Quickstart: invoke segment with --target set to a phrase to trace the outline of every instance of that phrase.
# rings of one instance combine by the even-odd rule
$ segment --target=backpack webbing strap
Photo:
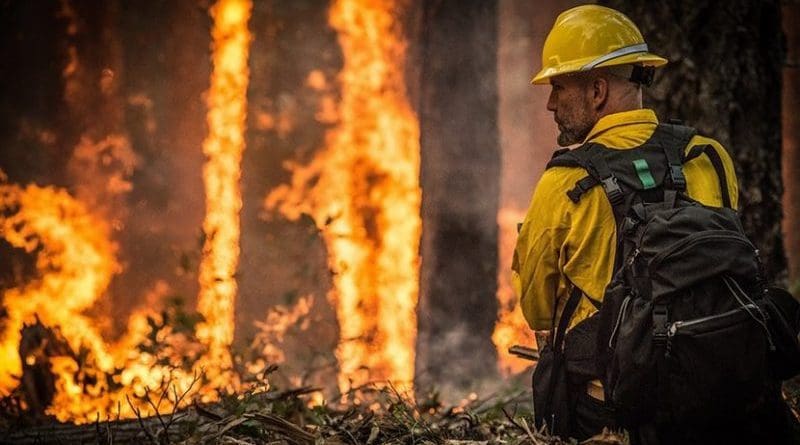
[[[602,153],[598,150],[594,150],[590,152],[588,157],[590,166],[594,168],[597,174],[599,180],[616,214],[619,207],[624,201],[624,194],[618,183],[618,180],[609,167]]]
[[[571,201],[577,204],[580,200],[583,194],[590,190],[592,188],[600,184],[600,181],[591,175],[587,175],[587,176],[576,182],[574,187],[567,192],[567,196],[569,197]]]
[[[650,139],[650,142],[661,146],[667,159],[669,166],[668,174],[670,179],[670,183],[673,189],[679,191],[686,191],[686,181],[683,171],[684,156],[685,148],[697,133],[694,128],[678,124],[673,124],[674,120],[671,119],[669,124],[659,124]]]
[[[669,175],[671,184],[674,190],[679,191],[686,191],[687,183],[683,171],[683,161],[682,154],[685,149],[685,145],[680,146],[676,145],[664,145],[663,149],[669,165]]]
[[[669,421],[671,412],[669,400],[669,379],[667,363],[667,359],[670,353],[667,342],[668,325],[669,321],[667,305],[663,302],[656,302],[653,306],[652,318],[653,322],[653,327],[652,338],[654,345],[654,351],[656,363],[658,407],[656,413],[656,422],[664,424]]]
[[[569,296],[562,310],[558,325],[553,335],[553,350],[560,353],[563,349],[564,338],[566,333],[567,328],[577,308],[583,293],[577,286],[573,285]],[[555,327],[555,323],[558,307],[558,302],[557,302],[553,309],[552,320],[551,326]]]
[[[710,161],[717,175],[722,198],[723,206],[728,208],[732,208],[732,204],[729,192],[727,177],[721,157],[712,145],[699,145],[692,147],[689,153],[686,157],[686,163],[698,157],[702,154],[706,154]]]
[[[598,185],[602,185],[605,192],[615,212],[624,203],[624,194],[618,183],[617,179],[609,167],[601,151],[603,147],[598,144],[589,143],[560,156],[559,159],[552,160],[547,166],[570,166],[581,167],[587,171],[588,175],[576,182],[575,186],[567,192],[567,196],[575,203],[579,202],[583,194]]]
[[[572,202],[577,204],[584,193],[600,183],[591,173],[585,157],[580,149],[573,149],[575,150],[565,149],[557,150],[553,155],[552,159],[547,164],[546,169],[554,167],[577,167],[582,168],[588,172],[588,175],[575,183],[575,186],[566,193],[569,198]]]

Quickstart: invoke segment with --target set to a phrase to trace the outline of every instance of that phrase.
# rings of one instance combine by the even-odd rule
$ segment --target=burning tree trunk
[[[498,103],[496,69],[497,42],[496,29],[497,5],[491,1],[462,2],[438,1],[424,3],[422,17],[420,112],[422,163],[421,169],[423,230],[421,249],[422,259],[418,328],[416,378],[420,389],[434,382],[444,387],[463,388],[474,387],[476,380],[494,374],[496,355],[491,339],[497,312],[496,289],[499,181],[499,147],[497,121]]]
[[[648,91],[646,101],[663,118],[681,118],[701,132],[716,138],[729,150],[736,163],[740,189],[740,207],[746,231],[760,249],[769,279],[781,279],[785,274],[786,264],[780,228],[782,195],[780,152],[781,141],[780,114],[782,45],[780,27],[780,6],[778,0],[758,1],[738,0],[719,2],[709,0],[657,2],[638,0],[608,0],[602,2],[627,14],[639,25],[651,49],[669,59],[671,63],[657,73],[655,85]]]
[[[783,70],[783,102],[782,106],[783,132],[783,164],[785,191],[783,202],[785,212],[783,225],[786,247],[789,263],[789,276],[795,291],[800,290],[800,230],[800,177],[796,176],[800,169],[800,30],[797,25],[800,20],[800,1],[785,1],[782,8],[783,22],[787,46],[787,57]]]

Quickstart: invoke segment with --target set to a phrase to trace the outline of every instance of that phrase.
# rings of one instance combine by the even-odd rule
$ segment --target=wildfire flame
[[[266,206],[296,220],[303,212],[312,216],[323,233],[329,253],[329,264],[334,273],[334,289],[329,297],[335,305],[340,329],[340,341],[336,353],[340,366],[339,383],[342,390],[374,380],[389,380],[410,387],[413,378],[418,288],[418,250],[421,227],[419,214],[421,197],[419,185],[419,129],[417,120],[407,100],[404,79],[406,45],[402,30],[396,19],[403,6],[389,0],[338,0],[330,7],[329,22],[337,32],[344,57],[344,66],[339,76],[342,94],[338,108],[339,124],[327,136],[325,147],[308,166],[289,165],[293,172],[291,184],[277,187],[266,199]]]
[[[47,412],[63,421],[92,422],[96,415],[132,417],[140,410],[144,413],[169,412],[176,403],[188,403],[196,394],[206,401],[215,399],[221,390],[235,390],[238,384],[228,349],[233,339],[233,310],[236,293],[235,273],[239,255],[240,165],[244,142],[244,129],[248,75],[247,60],[250,38],[247,25],[252,4],[246,0],[222,0],[210,10],[214,19],[213,70],[209,95],[209,136],[203,147],[208,159],[203,172],[207,198],[207,215],[203,226],[206,236],[200,273],[201,290],[197,307],[205,321],[196,327],[198,343],[184,333],[162,330],[157,340],[165,355],[135,347],[144,343],[156,317],[151,307],[132,314],[125,334],[115,343],[106,342],[98,329],[102,321],[85,314],[106,292],[112,276],[120,271],[109,224],[96,213],[109,213],[82,188],[78,187],[82,200],[76,200],[64,190],[30,185],[24,188],[0,180],[0,235],[11,245],[35,256],[38,276],[30,282],[3,292],[4,317],[0,339],[0,392],[10,392],[16,385],[24,366],[33,366],[41,359],[55,376],[53,397]],[[80,142],[72,168],[95,167],[93,154],[107,153],[103,165],[116,161],[123,170],[122,176],[111,170],[103,175],[109,182],[102,188],[112,194],[129,191],[131,184],[124,178],[131,173],[135,160],[126,140],[114,135],[96,144],[86,138]],[[56,329],[52,339],[64,339],[66,346],[50,356],[35,351],[22,360],[19,356],[22,327],[38,318],[44,325]],[[157,407],[136,396],[165,386],[186,397],[164,398]],[[72,57],[64,73],[68,99],[74,99],[78,85],[69,77],[76,71],[77,58]],[[165,283],[157,283],[152,299],[157,299],[169,290]],[[178,362],[188,357],[197,357],[188,370]],[[83,203],[87,200],[96,208],[93,212]],[[65,1],[65,13],[73,14]],[[197,379],[202,368],[204,380]]]
[[[531,362],[508,353],[509,347],[517,344],[527,346],[536,345],[533,332],[526,323],[519,304],[519,299],[512,287],[511,280],[511,262],[516,241],[517,235],[516,227],[518,222],[523,221],[525,214],[525,210],[519,210],[509,207],[501,209],[498,215],[498,224],[500,231],[498,286],[497,294],[498,304],[498,317],[492,337],[498,353],[498,367],[503,374],[507,375],[521,372],[531,366]]]
[[[91,320],[83,314],[106,289],[112,276],[119,268],[114,255],[116,246],[109,241],[109,229],[103,221],[93,218],[80,203],[72,199],[65,191],[31,185],[23,189],[16,185],[0,184],[0,214],[7,215],[0,220],[0,234],[11,245],[31,253],[38,251],[35,268],[42,274],[40,278],[24,286],[7,290],[2,297],[7,312],[0,348],[0,385],[7,390],[14,387],[13,375],[19,375],[22,370],[18,349],[20,342],[20,332],[24,322],[30,321],[36,313],[45,324],[60,326],[71,347],[76,350],[83,344],[92,348],[102,369],[110,369],[113,361]]]
[[[234,334],[234,309],[237,290],[236,273],[239,255],[241,195],[240,184],[242,154],[245,146],[244,135],[246,116],[246,94],[249,77],[248,56],[251,37],[247,27],[252,5],[249,0],[221,0],[210,10],[215,24],[212,31],[213,43],[213,69],[208,97],[208,120],[209,134],[203,145],[203,150],[207,158],[203,171],[206,196],[206,213],[203,228],[206,237],[199,277],[201,287],[198,302],[198,311],[205,317],[205,322],[198,326],[197,337],[209,350],[201,364],[208,372],[214,370],[220,387],[229,387],[230,374],[221,370],[231,370],[232,362],[229,350]]]
[[[18,354],[23,324],[32,322],[36,315],[47,326],[56,326],[72,351],[85,351],[80,374],[77,356],[67,354],[50,357],[51,370],[56,376],[54,398],[48,411],[62,421],[71,420],[79,422],[92,421],[97,413],[134,417],[133,408],[127,404],[126,394],[141,394],[147,388],[157,388],[167,378],[178,390],[185,391],[191,384],[193,375],[160,363],[154,355],[131,349],[131,345],[144,336],[148,328],[145,315],[139,312],[132,317],[125,337],[115,344],[106,343],[98,330],[96,321],[84,313],[104,294],[113,275],[120,270],[115,258],[116,246],[111,242],[109,225],[88,211],[83,204],[71,197],[66,191],[30,185],[24,188],[9,184],[0,184],[0,235],[11,245],[36,255],[36,269],[41,276],[25,285],[5,291],[2,300],[7,313],[0,345],[0,390],[7,392],[13,389],[22,370],[22,362]],[[133,398],[132,403],[136,409],[147,408],[143,401]],[[35,364],[39,356],[24,357],[27,365]],[[114,376],[109,378],[86,378],[88,374]],[[172,409],[167,400],[163,410]],[[115,373],[115,369],[125,369],[120,373]]]

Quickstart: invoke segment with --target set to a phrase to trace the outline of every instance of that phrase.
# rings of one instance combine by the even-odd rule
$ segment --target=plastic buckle
[[[653,341],[658,345],[663,345],[666,341],[668,330],[668,311],[666,306],[658,304],[654,306],[652,315],[653,321]]]
[[[616,177],[612,175],[606,178],[601,181],[603,187],[612,205],[615,206],[621,204],[623,200],[624,196],[621,188],[619,187],[618,182]]]
[[[682,166],[678,165],[670,165],[670,176],[672,183],[676,189],[681,190],[685,190],[687,184],[682,170]]]

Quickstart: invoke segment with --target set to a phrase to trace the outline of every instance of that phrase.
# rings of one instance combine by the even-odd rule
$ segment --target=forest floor
[[[0,444],[92,443],[97,444],[189,444],[352,445],[393,444],[448,445],[553,445],[578,444],[576,440],[562,440],[532,426],[531,391],[515,384],[485,398],[472,397],[455,406],[444,405],[435,391],[414,402],[392,387],[364,387],[345,395],[337,402],[311,407],[308,396],[316,390],[308,387],[285,390],[273,389],[229,396],[211,405],[194,404],[177,412],[134,419],[103,421],[81,425],[65,424],[52,421],[38,426],[26,425],[23,418],[0,417]],[[608,431],[580,444],[620,445],[629,443],[626,433]],[[797,416],[800,399],[800,379],[786,383],[784,391],[787,400]]]

